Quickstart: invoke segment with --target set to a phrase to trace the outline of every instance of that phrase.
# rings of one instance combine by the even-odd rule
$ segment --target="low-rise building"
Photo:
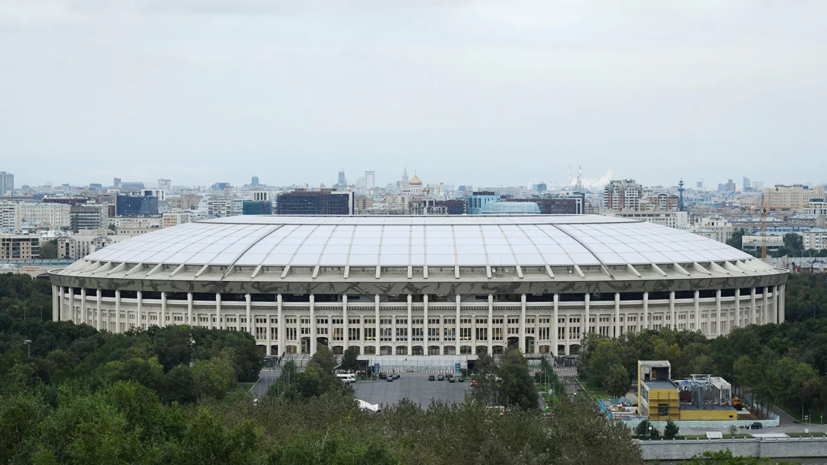
[[[706,218],[702,218],[695,226],[691,228],[691,232],[698,235],[724,243],[731,239],[733,234],[734,228],[728,221],[720,217],[710,217]]]
[[[40,239],[38,236],[14,234],[2,234],[0,237],[0,259],[28,259],[39,258],[40,252]]]
[[[644,221],[676,229],[688,229],[688,216],[687,212],[676,211],[670,212],[642,212],[620,211],[609,211],[604,213],[609,216],[619,217]]]
[[[133,236],[155,231],[162,228],[162,217],[158,216],[156,217],[119,217],[111,218],[109,224],[115,227],[117,235],[128,236]]]
[[[802,232],[803,240],[803,245],[806,250],[822,250],[827,249],[827,228],[817,227],[818,228],[813,228],[806,232]]]
[[[165,212],[163,215],[163,228],[167,228],[172,227],[191,222],[192,220],[192,214],[189,212]]]
[[[57,238],[58,259],[72,259],[76,260],[81,258],[107,246],[129,238],[131,236],[114,236],[109,229],[102,229],[98,230],[83,230],[78,234]]]

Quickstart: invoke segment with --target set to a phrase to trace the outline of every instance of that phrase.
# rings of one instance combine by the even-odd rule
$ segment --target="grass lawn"
[[[782,410],[789,415],[793,417],[797,421],[802,424],[806,423],[802,418],[800,410],[798,411],[792,410],[783,406],[779,405],[775,405],[778,409]],[[811,417],[810,424],[821,424],[822,418],[822,414],[816,414]]]
[[[827,436],[827,433],[821,432],[814,432],[810,433],[787,433],[788,436],[793,437],[823,437]]]

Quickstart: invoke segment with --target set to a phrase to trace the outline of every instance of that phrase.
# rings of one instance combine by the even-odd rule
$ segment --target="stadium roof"
[[[532,216],[391,216],[249,216],[218,219],[186,224],[135,237],[100,250],[85,258],[89,261],[175,265],[280,266],[372,266],[393,267],[416,266],[528,266],[684,264],[746,260],[753,257],[729,246],[688,232],[648,223],[618,218],[588,215]]]

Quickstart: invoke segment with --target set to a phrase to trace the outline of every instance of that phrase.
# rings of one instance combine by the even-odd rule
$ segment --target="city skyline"
[[[341,166],[354,173],[374,169],[380,186],[406,166],[431,180],[482,185],[526,185],[535,175],[541,180],[565,179],[568,165],[587,167],[588,176],[634,177],[646,185],[682,178],[690,182],[704,177],[709,184],[745,176],[768,183],[792,183],[825,170],[824,117],[827,31],[819,24],[827,11],[825,2],[699,2],[671,4],[637,1],[620,4],[444,1],[404,6],[373,1],[337,2],[314,0],[276,7],[259,0],[101,3],[41,1],[0,6],[0,37],[17,47],[2,49],[4,117],[0,129],[3,169],[17,174],[17,185],[66,181],[83,184],[111,179],[172,179],[186,186],[221,179],[246,182],[256,173],[272,185],[333,183],[336,177],[318,167]],[[675,168],[675,175],[664,176],[664,167]],[[731,173],[714,181],[709,173]]]

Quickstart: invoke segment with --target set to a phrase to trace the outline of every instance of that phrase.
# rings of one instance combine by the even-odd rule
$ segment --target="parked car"
[[[394,373],[393,375],[394,379],[399,379],[400,377],[401,376],[397,373]]]
[[[453,383],[455,382],[455,378],[454,376],[449,374],[447,377],[447,379],[449,383]]]
[[[393,382],[394,378],[392,375],[390,375],[386,376],[387,383],[388,382]]]
[[[437,377],[438,382],[439,381],[441,381],[445,380],[445,376],[443,374],[439,374]]]
[[[750,429],[761,429],[763,428],[763,424],[759,422],[755,421],[757,422],[753,422],[750,426]]]
[[[472,379],[470,383],[471,387],[474,387],[478,385],[478,383],[476,379]]]
[[[379,379],[385,379],[387,378],[387,374],[383,372],[380,372],[379,375]]]
[[[459,382],[463,382],[465,381],[464,376],[460,375],[457,377],[457,381]]]
[[[435,376],[433,375],[429,375],[428,380],[431,381],[435,381]]]

